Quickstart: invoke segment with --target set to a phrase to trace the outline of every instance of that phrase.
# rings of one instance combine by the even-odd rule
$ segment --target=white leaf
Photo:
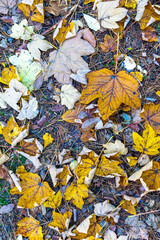
[[[100,25],[98,21],[94,18],[86,14],[83,14],[86,22],[87,22],[88,27],[93,30],[96,31],[100,30]]]
[[[33,98],[29,100],[29,103],[27,103],[23,98],[22,101],[22,108],[19,113],[17,117],[16,118],[20,120],[25,120],[26,118],[28,119],[32,119],[36,117],[39,111],[38,108],[38,100],[37,102],[36,98]]]
[[[108,157],[116,155],[118,153],[124,155],[126,155],[128,151],[128,150],[122,142],[118,140],[116,140],[115,143],[110,143],[112,142],[104,144],[103,147],[107,150],[104,150],[105,156]]]
[[[14,110],[19,111],[20,107],[17,104],[20,99],[22,95],[22,93],[18,92],[17,93],[13,87],[9,87],[11,88],[7,88],[5,92],[1,95],[2,100],[4,100],[8,105],[14,109]]]
[[[86,74],[91,71],[89,70],[91,69],[87,68],[85,69],[79,70],[78,69],[77,74],[71,74],[70,77],[76,81],[82,83],[83,84],[87,84]]]
[[[33,32],[34,27],[32,26],[28,26],[28,22],[25,18],[24,20],[22,20],[20,24],[16,24],[16,23],[12,26],[11,31],[12,29],[12,34],[10,35],[12,38],[25,40],[29,40],[31,39],[31,35]]]
[[[127,56],[125,56],[125,60],[123,61],[125,69],[130,72],[131,71],[136,67],[136,63],[135,62],[131,57]]]
[[[67,85],[66,84],[62,86],[61,91],[60,98],[61,96],[61,104],[66,106],[68,109],[72,109],[74,106],[75,102],[76,102],[80,99],[81,95],[81,93],[79,93],[77,89],[72,86],[71,84]]]

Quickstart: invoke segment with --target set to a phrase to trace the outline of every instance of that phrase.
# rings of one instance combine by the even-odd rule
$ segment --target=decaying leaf
[[[25,173],[20,173],[21,182],[20,183],[22,190],[20,193],[16,186],[10,191],[12,195],[13,194],[22,194],[18,201],[18,206],[20,207],[32,209],[33,208],[40,205],[48,199],[51,195],[53,191],[50,187],[48,183],[49,182],[41,182],[41,179],[39,175],[37,174],[32,173],[28,172],[23,172]]]
[[[89,72],[90,72],[90,70],[86,68],[86,69],[79,70],[78,69],[77,74],[73,74],[73,72],[70,76],[71,78],[78,82],[82,83],[83,84],[87,84],[86,74]]]
[[[16,23],[12,26],[11,31],[12,29],[12,34],[10,34],[10,38],[11,37],[16,39],[29,40],[32,38],[31,35],[32,33],[33,35],[33,31],[34,27],[32,26],[28,26],[28,22],[27,19],[22,20],[19,24]]]
[[[49,145],[49,144],[53,142],[53,139],[51,135],[52,134],[46,133],[43,135],[44,144],[44,148]]]
[[[84,18],[87,23],[88,27],[93,30],[96,31],[100,30],[100,25],[98,21],[94,18],[86,14],[83,14]]]
[[[158,136],[158,138],[156,133],[150,125],[147,125],[146,129],[143,131],[142,138],[138,133],[134,132],[133,133],[133,140],[135,145],[133,145],[136,151],[142,152],[144,154],[151,155],[155,155],[159,153],[160,145],[160,136]]]
[[[0,77],[0,82],[4,84],[9,85],[9,82],[13,79],[17,79],[19,81],[21,80],[20,76],[19,76],[16,68],[14,68],[16,67],[12,65],[7,68],[4,68],[1,73],[2,75],[2,77]]]
[[[125,56],[125,60],[123,61],[124,67],[128,72],[132,71],[136,66],[136,64],[134,60],[132,60],[134,59],[128,56]]]
[[[44,36],[36,34],[32,36],[32,41],[27,44],[27,47],[33,58],[39,61],[40,61],[41,57],[41,52],[39,51],[47,51],[49,49],[53,48],[51,44],[45,40],[44,41]]]
[[[85,28],[85,29],[81,31],[83,35],[83,39],[88,41],[95,49],[96,45],[96,40],[92,32],[87,28]]]
[[[111,52],[109,51],[114,52],[115,52],[117,48],[117,45],[113,38],[109,35],[105,35],[104,40],[104,42],[100,44],[100,46],[102,50],[102,51],[107,52]]]
[[[137,0],[120,0],[119,3],[120,6],[125,6],[126,8],[130,8],[135,9],[137,4]]]
[[[107,1],[105,2],[100,2],[97,4],[98,14],[98,20],[99,18],[102,26],[102,27],[110,29],[115,29],[119,27],[117,23],[115,23],[121,20],[126,17],[127,11],[125,8],[119,7],[118,8],[119,4],[118,1]]]
[[[38,102],[36,98],[32,97],[30,97],[28,104],[23,98],[22,101],[22,107],[17,117],[16,118],[20,120],[31,119],[35,118],[38,114],[39,113],[38,106]]]
[[[137,204],[137,202],[133,203],[129,200],[128,199],[124,199],[122,200],[121,200],[120,204],[123,209],[127,211],[127,212],[131,214],[136,215],[136,211],[135,207]]]
[[[16,0],[2,0],[4,1],[1,0],[0,3],[0,14],[7,14],[9,10],[15,6],[17,2]]]
[[[29,239],[30,240],[43,240],[42,228],[39,223],[40,222],[31,217],[26,217],[24,218],[17,223],[18,227],[17,232],[16,230],[16,235],[20,234],[25,237],[28,237]]]
[[[144,170],[145,171],[152,169],[153,163],[153,161],[151,161],[148,163],[139,170],[132,174],[128,179],[128,180],[132,181],[136,181],[136,180],[140,179],[141,176]]]
[[[88,196],[88,189],[87,185],[83,183],[83,179],[78,179],[76,183],[72,183],[68,188],[67,186],[66,190],[65,194],[64,194],[66,202],[68,200],[72,200],[73,204],[77,207],[81,209],[82,209],[84,203],[83,198],[89,197]]]
[[[158,41],[158,39],[155,32],[155,29],[149,26],[150,27],[145,28],[142,32],[142,39],[145,41],[150,42],[154,42]]]
[[[138,85],[139,85],[136,79],[131,75],[124,71],[121,71],[115,75],[113,72],[105,68],[103,68],[103,69],[87,73],[86,75],[89,81],[87,86],[86,88],[82,90],[81,103],[86,104],[87,104],[94,100],[98,98],[98,105],[102,118],[105,120],[117,110],[122,103],[131,106],[135,108],[140,108],[141,103],[140,100],[138,90]]]
[[[74,106],[75,102],[76,102],[80,99],[81,95],[81,93],[75,88],[70,84],[69,85],[65,84],[64,84],[61,89],[60,98],[61,96],[61,104],[66,106],[68,109],[72,109]]]
[[[62,195],[60,191],[60,189],[56,194],[54,193],[42,204],[46,207],[49,207],[55,209],[60,206],[62,199]]]
[[[70,84],[71,82],[70,75],[73,71],[73,73],[77,73],[78,70],[80,70],[88,68],[88,64],[83,60],[81,56],[85,56],[94,53],[94,49],[88,42],[81,39],[81,34],[77,34],[77,36],[67,40],[65,40],[61,46],[58,51],[54,51],[50,53],[49,57],[49,61],[50,65],[46,68],[45,73],[46,71],[46,79],[51,76],[52,76],[53,74],[57,81],[61,83],[62,84]]]
[[[73,213],[69,211],[64,213],[65,214],[63,214],[53,211],[52,213],[53,217],[53,221],[47,225],[52,228],[53,228],[59,232],[61,233],[66,231],[68,229],[70,221],[72,214]]]
[[[57,181],[55,185],[53,186],[56,187],[59,185],[61,186],[63,185],[67,185],[68,182],[72,176],[72,173],[70,171],[69,166],[64,166],[62,171],[56,175]]]
[[[113,156],[118,154],[118,155],[122,154],[120,155],[126,155],[128,151],[128,150],[122,142],[118,140],[116,140],[115,143],[111,143],[111,142],[104,144],[103,147],[105,148],[104,153],[105,156],[108,157]]]
[[[67,7],[66,0],[60,0],[62,1],[56,0],[50,0],[49,2],[49,6],[45,7],[45,11],[49,12],[49,13],[54,15],[57,16],[61,14],[62,15],[67,11]]]
[[[160,134],[160,104],[156,104],[158,105],[151,103],[147,104],[144,104],[142,113],[140,115],[145,121],[145,126],[146,128],[148,124],[153,128],[156,133]]]
[[[8,161],[9,157],[7,154],[3,153],[2,152],[0,149],[0,165],[7,161]]]
[[[104,236],[104,240],[128,240],[128,235],[124,236],[126,235],[121,235],[121,236],[117,238],[116,233],[113,231],[109,229],[105,232]]]
[[[42,23],[44,23],[44,13],[43,4],[43,0],[33,0],[25,1],[27,0],[23,0],[18,4],[18,8],[23,12],[26,17],[30,17],[32,21],[36,21]]]

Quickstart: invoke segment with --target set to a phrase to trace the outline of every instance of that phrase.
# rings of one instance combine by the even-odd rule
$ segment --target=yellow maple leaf
[[[65,18],[62,22],[62,24],[58,30],[59,30],[57,35],[57,32],[55,36],[55,38],[53,35],[53,40],[55,39],[60,43],[58,44],[62,44],[64,41],[64,40],[68,38],[67,35],[68,34],[70,33],[71,35],[74,27],[74,22],[70,22],[69,24]]]
[[[16,230],[16,235],[20,234],[25,237],[28,237],[29,239],[30,240],[43,240],[42,228],[39,224],[39,221],[36,221],[34,218],[30,217],[26,217],[24,218],[20,221],[17,223],[18,227],[17,232]]]
[[[120,161],[116,161],[112,160],[111,161],[104,156],[102,156],[101,161],[98,166],[98,168],[97,168],[95,173],[96,175],[105,177],[109,175],[118,176],[122,176],[126,177],[126,174],[125,174],[123,169],[119,166],[118,166],[120,163]]]
[[[137,0],[120,0],[119,2],[119,6],[125,6],[126,8],[130,8],[135,9],[135,8],[137,4]]]
[[[153,162],[152,169],[145,171],[142,173],[141,177],[147,186],[149,190],[160,190],[160,164],[158,162],[154,161]]]
[[[156,93],[160,98],[160,91],[157,91]]]
[[[73,213],[69,211],[64,213],[65,214],[58,213],[54,211],[52,213],[53,217],[53,221],[47,225],[50,226],[48,227],[59,229],[57,230],[61,233],[64,232],[68,229],[70,221],[72,214]]]
[[[114,38],[113,38],[109,35],[105,35],[104,40],[104,42],[102,43],[100,43],[100,48],[101,46],[102,51],[107,52],[111,52],[109,51],[114,52],[115,52],[117,48],[117,45]]]
[[[79,179],[78,179],[76,183],[72,183],[69,187],[66,188],[66,191],[64,195],[65,196],[65,200],[72,200],[72,203],[77,207],[81,209],[82,209],[84,203],[83,198],[89,197],[88,196],[88,189],[87,185],[82,182],[85,181],[81,178]]]
[[[19,127],[15,120],[13,116],[12,115],[7,123],[7,126],[4,126],[2,130],[2,133],[6,141],[10,144],[12,144],[13,140],[16,139],[16,138],[20,133],[22,131],[23,127]]]
[[[20,76],[18,74],[17,70],[14,65],[9,66],[8,68],[4,68],[1,73],[2,75],[2,77],[0,77],[0,82],[4,84],[9,85],[9,82],[13,79],[17,79],[19,81],[21,80]]]
[[[23,0],[18,4],[18,7],[23,13],[26,17],[30,17],[32,21],[36,21],[42,23],[44,23],[44,13],[43,4],[43,0],[34,0],[32,4],[31,2],[30,6],[29,4],[25,4],[25,0],[24,0],[24,4],[23,1]]]
[[[136,215],[136,211],[135,207],[137,204],[138,203],[132,204],[131,201],[127,200],[121,200],[120,205],[123,209],[127,211],[128,213]]]
[[[150,103],[148,104],[144,104],[143,108],[143,112],[139,116],[145,120],[145,126],[146,128],[149,123],[156,133],[160,134],[160,104],[156,104]]]
[[[61,172],[56,176],[57,180],[57,184],[53,187],[57,187],[58,185],[62,186],[60,185],[66,185],[69,180],[70,179],[72,175],[70,171],[68,166],[64,166],[62,172]]]
[[[138,79],[141,83],[143,79],[143,75],[138,71],[133,72],[129,73],[131,74],[137,79]]]
[[[42,204],[45,200],[49,198],[53,192],[48,183],[49,182],[41,182],[41,179],[39,175],[37,174],[32,173],[19,170],[21,171],[17,173],[21,174],[20,175],[21,180],[20,185],[22,190],[21,192],[15,187],[9,192],[12,194],[21,194],[23,195],[19,198],[18,205],[20,207],[27,208],[31,209]]]
[[[49,145],[49,144],[53,142],[53,139],[51,135],[52,134],[46,133],[43,135],[44,144],[44,148]]]
[[[135,145],[133,145],[136,151],[142,152],[143,154],[154,155],[158,154],[159,153],[160,143],[160,136],[157,137],[156,135],[157,135],[156,133],[150,125],[149,124],[143,132],[142,137],[137,133],[135,132],[133,132],[133,140]]]
[[[49,207],[54,209],[60,206],[62,199],[62,195],[60,191],[60,189],[56,194],[54,193],[47,199],[48,200],[43,203],[43,204],[45,207]]]
[[[129,74],[125,71],[120,71],[119,73],[115,74],[111,71],[105,68],[100,70],[90,72],[86,74],[86,76],[89,80],[88,84],[86,88],[82,90],[81,101],[81,103],[87,104],[94,100],[98,98],[98,106],[102,117],[105,121],[111,115],[119,108],[122,103],[130,106],[136,108],[140,108],[141,104],[139,96],[138,89],[139,84],[137,80],[131,75]]]

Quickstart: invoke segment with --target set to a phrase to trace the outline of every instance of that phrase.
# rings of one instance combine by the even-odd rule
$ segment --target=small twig
[[[117,41],[117,49],[116,60],[115,73],[116,75],[118,63],[118,59],[119,47],[119,34],[118,32]]]
[[[160,211],[160,209],[158,210],[156,210],[148,212],[138,214],[129,216],[127,217],[132,217],[144,215],[152,213],[155,213]]]

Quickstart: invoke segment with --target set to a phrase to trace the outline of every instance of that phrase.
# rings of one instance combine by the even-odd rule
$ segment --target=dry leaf
[[[6,214],[10,213],[13,209],[14,208],[14,204],[7,204],[9,205],[5,205],[0,208],[0,214]]]
[[[61,165],[65,164],[70,163],[73,159],[70,154],[70,150],[68,149],[63,149],[62,152],[61,151],[59,155],[58,153],[58,160],[60,164]]]
[[[137,4],[137,0],[120,0],[119,2],[119,6],[125,6],[126,8],[130,8],[135,9]]]
[[[145,126],[146,128],[148,124],[153,128],[156,133],[160,134],[160,104],[156,104],[158,105],[151,103],[147,104],[144,104],[142,113],[140,115],[145,121]]]
[[[9,192],[12,194],[22,194],[18,201],[18,206],[23,208],[27,208],[31,209],[42,204],[44,202],[50,197],[53,191],[50,187],[48,183],[49,182],[41,182],[41,179],[39,175],[34,173],[26,172],[20,174],[21,181],[20,183],[22,190],[20,193],[16,186]]]
[[[127,179],[131,181],[135,181],[139,179],[140,179],[141,176],[144,170],[145,171],[152,169],[153,163],[151,160],[149,163],[148,163],[139,170],[132,174],[132,175]]]
[[[103,69],[87,73],[86,75],[89,81],[88,84],[86,88],[82,90],[81,103],[86,104],[87,104],[94,100],[98,98],[98,105],[100,113],[103,119],[105,120],[117,110],[122,103],[126,104],[135,108],[140,108],[141,103],[140,100],[138,90],[137,90],[139,85],[136,79],[125,71],[121,71],[115,75],[113,72],[105,68]]]
[[[52,138],[51,134],[47,133],[46,132],[43,136],[44,144],[44,148],[49,145],[49,144],[53,142],[54,139]]]
[[[31,217],[26,217],[24,218],[17,223],[18,227],[17,232],[16,230],[16,235],[20,234],[25,237],[28,237],[29,239],[30,240],[43,240],[42,228],[39,223],[40,222]]]
[[[119,26],[116,22],[120,21],[121,20],[126,17],[127,11],[125,8],[120,8],[122,7],[117,8],[119,5],[118,1],[109,1],[107,2],[100,2],[97,4],[98,14],[98,20],[99,18],[102,26],[102,27],[110,29],[114,29],[119,28]]]
[[[121,235],[121,236],[117,238],[116,233],[113,231],[109,229],[105,232],[104,236],[104,240],[128,240],[128,235],[124,236],[125,235]]]
[[[133,145],[133,146],[135,150],[143,153],[144,154],[151,155],[155,155],[159,153],[160,145],[160,136],[158,136],[158,138],[156,133],[150,125],[147,125],[146,129],[143,131],[142,138],[139,134],[135,132],[133,132],[133,140],[135,145]]]
[[[65,232],[69,227],[70,219],[71,221],[72,212],[69,211],[64,213],[63,215],[60,213],[58,213],[54,211],[52,213],[53,217],[53,221],[52,222],[48,224],[48,226],[56,230],[61,233]]]
[[[56,187],[59,185],[59,186],[66,185],[67,185],[67,184],[72,176],[71,172],[70,171],[69,166],[64,166],[62,171],[56,175],[57,181],[55,185],[53,186]]]
[[[76,102],[80,99],[81,95],[76,88],[75,88],[70,84],[68,85],[64,84],[61,89],[60,98],[61,96],[61,104],[66,106],[69,109],[73,109],[75,102]]]
[[[18,5],[18,8],[23,12],[26,17],[30,17],[31,19],[31,21],[36,21],[42,23],[44,23],[44,13],[43,4],[43,0],[31,0],[26,2],[26,0],[22,0]]]
[[[52,208],[55,209],[60,206],[62,199],[62,195],[60,191],[60,189],[56,194],[54,193],[46,200],[48,201],[46,201],[42,204],[46,207]]]
[[[105,35],[104,40],[104,42],[102,43],[100,43],[100,48],[101,46],[102,51],[107,52],[111,52],[109,51],[114,52],[115,52],[117,48],[117,45],[113,38],[109,35]]]
[[[66,201],[68,200],[72,200],[72,203],[78,208],[82,209],[84,203],[83,198],[89,197],[88,196],[88,189],[87,185],[83,183],[83,179],[78,179],[76,183],[72,183],[70,186],[66,188],[66,191],[64,195]]]
[[[86,69],[79,70],[78,69],[77,74],[71,74],[70,77],[76,81],[82,83],[83,84],[87,84],[86,74],[91,71],[89,70],[91,69],[86,68]]]
[[[131,214],[136,215],[136,211],[135,207],[137,204],[138,203],[132,204],[131,201],[127,200],[121,200],[120,204],[123,209],[127,211],[127,212]]]
[[[123,61],[124,67],[128,72],[132,71],[136,66],[136,64],[134,60],[130,57],[129,56],[125,56],[125,60]]]
[[[122,142],[118,140],[116,140],[115,143],[111,143],[111,142],[104,144],[103,145],[104,149],[105,147],[104,154],[107,157],[113,156],[118,154],[118,155],[122,154],[120,155],[126,155],[128,151],[128,150]]]
[[[7,161],[8,161],[9,158],[7,154],[3,153],[2,152],[0,149],[0,165]]]
[[[41,51],[47,51],[49,49],[53,48],[51,44],[45,40],[44,39],[45,37],[41,35],[36,34],[32,36],[32,40],[27,45],[27,47],[33,58],[39,61],[41,60]]]
[[[83,39],[88,41],[93,47],[94,49],[96,46],[96,40],[92,32],[87,28],[86,27],[83,31],[82,29]]]
[[[100,30],[100,25],[98,21],[94,18],[86,14],[83,14],[84,18],[87,23],[88,27],[93,30],[96,31]]]
[[[66,0],[60,0],[62,1],[56,0],[50,0],[49,3],[49,4],[46,8],[45,6],[45,11],[49,12],[49,13],[54,15],[57,16],[62,15],[67,11],[67,7],[68,5],[66,4]]]
[[[2,77],[0,77],[0,82],[4,84],[9,85],[9,82],[13,79],[17,79],[19,81],[21,80],[20,76],[19,76],[16,68],[14,67],[16,66],[11,65],[7,68],[4,68],[1,73],[2,75]]]
[[[17,2],[16,0],[1,0],[0,3],[0,14],[7,14],[9,10],[15,6]]]
[[[49,58],[50,65],[46,68],[45,73],[46,71],[46,79],[54,74],[54,76],[58,82],[62,83],[63,84],[70,84],[71,82],[70,75],[73,71],[73,73],[77,73],[78,70],[80,70],[88,68],[88,64],[83,60],[81,56],[85,56],[94,53],[94,49],[88,42],[81,39],[81,34],[77,34],[77,36],[72,38],[72,39],[65,40],[57,52],[56,50],[50,53]]]
[[[28,40],[32,39],[31,34],[33,34],[34,27],[32,26],[28,26],[28,22],[27,19],[23,19],[19,24],[15,23],[12,27],[12,29],[11,27],[12,33],[11,32],[10,37],[17,39]]]
[[[23,98],[22,101],[22,107],[17,117],[16,118],[20,120],[31,119],[35,118],[38,114],[39,113],[38,106],[38,102],[36,98],[32,97],[31,99],[30,97],[28,104]]]
[[[58,180],[57,175],[63,171],[63,168],[57,168],[53,165],[49,165],[47,166],[51,177],[54,188],[56,185]]]
[[[14,183],[13,179],[12,179],[10,174],[9,173],[9,169],[3,164],[1,165],[0,166],[0,179],[4,179],[10,183],[12,188],[13,186],[14,188]]]
[[[137,16],[136,14],[135,20],[138,21],[142,30],[144,29],[154,22],[160,20],[160,10],[158,5],[151,5],[150,1],[148,0],[138,0],[137,7]]]
[[[142,32],[142,39],[145,41],[150,42],[154,42],[158,41],[158,39],[155,32],[155,29],[151,27],[149,27],[145,28]]]

